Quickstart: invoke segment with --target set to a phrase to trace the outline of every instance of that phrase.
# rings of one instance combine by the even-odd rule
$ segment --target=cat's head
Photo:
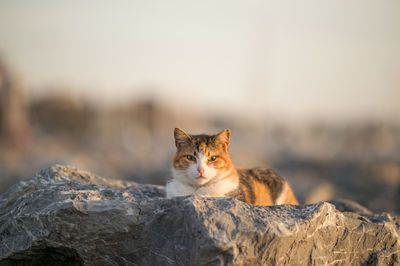
[[[228,151],[230,135],[230,130],[226,129],[215,135],[189,135],[181,129],[175,128],[174,134],[175,138],[175,142],[177,150],[173,159],[172,166],[174,174],[174,178],[180,179],[180,181],[194,185],[202,185],[216,178],[223,178],[232,167],[232,163]]]

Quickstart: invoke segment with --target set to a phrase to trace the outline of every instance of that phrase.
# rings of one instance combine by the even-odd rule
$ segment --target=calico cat
[[[167,197],[184,196],[193,194],[197,194],[214,197],[231,197],[249,203],[257,205],[271,205],[288,204],[299,205],[292,190],[287,182],[272,170],[265,168],[258,168],[250,169],[238,168],[234,166],[228,153],[228,149],[230,137],[230,130],[226,129],[216,135],[189,135],[179,128],[175,128],[174,134],[176,147],[177,149],[172,162],[172,179],[167,182],[166,189]]]

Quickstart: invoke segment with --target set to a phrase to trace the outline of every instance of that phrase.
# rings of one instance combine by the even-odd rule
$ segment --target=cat
[[[166,190],[167,198],[197,194],[213,197],[231,197],[249,203],[257,205],[272,205],[287,204],[298,205],[298,202],[290,186],[285,180],[272,170],[267,168],[261,168],[247,169],[235,167],[232,162],[228,152],[228,148],[230,139],[230,130],[226,129],[215,135],[190,135],[181,129],[175,128],[174,132],[175,144],[177,149],[172,162],[172,179],[168,180],[166,186]]]

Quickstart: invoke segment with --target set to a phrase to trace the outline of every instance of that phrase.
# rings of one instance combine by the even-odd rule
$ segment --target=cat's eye
[[[186,156],[189,161],[195,161],[195,157],[191,155],[188,155]]]
[[[209,161],[215,161],[216,160],[216,156],[211,156],[213,157],[210,157]]]

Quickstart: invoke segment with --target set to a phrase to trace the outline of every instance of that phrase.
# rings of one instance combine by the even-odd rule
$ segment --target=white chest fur
[[[206,186],[197,187],[187,184],[185,184],[179,180],[174,179],[168,182],[166,186],[166,190],[167,198],[170,198],[178,196],[185,196],[195,194],[199,194],[204,196],[217,197],[223,197],[228,193],[238,188],[238,183],[230,179],[224,179]]]

